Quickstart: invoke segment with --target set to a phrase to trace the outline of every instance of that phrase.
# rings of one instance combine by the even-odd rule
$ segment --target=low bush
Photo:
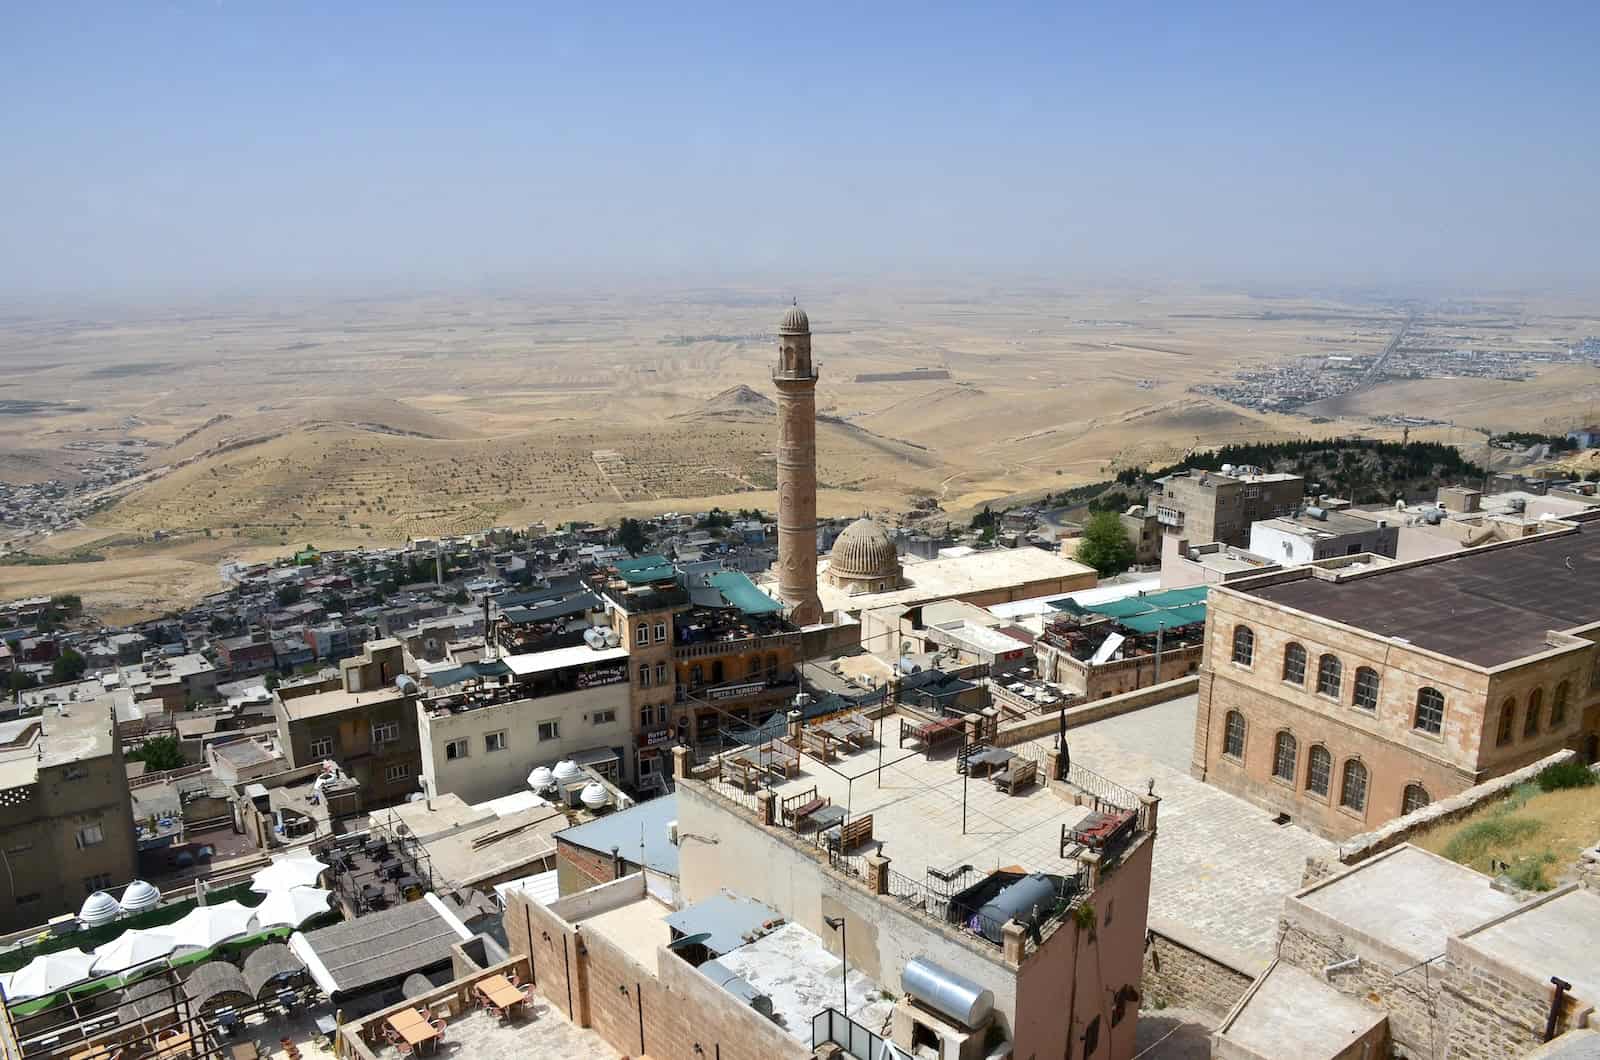
[[[1444,851],[1444,857],[1462,864],[1471,863],[1500,845],[1514,843],[1536,834],[1542,827],[1541,822],[1530,818],[1511,816],[1507,814],[1498,814],[1470,824],[1450,840]]]
[[[1549,765],[1537,774],[1535,781],[1540,789],[1547,792],[1557,790],[1593,786],[1600,782],[1600,778],[1583,763],[1575,758],[1565,762]]]

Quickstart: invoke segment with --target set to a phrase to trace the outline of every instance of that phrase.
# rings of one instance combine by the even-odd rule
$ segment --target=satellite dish
[[[701,932],[685,936],[669,943],[667,949],[675,951],[689,946],[702,944],[713,936],[708,932]]]

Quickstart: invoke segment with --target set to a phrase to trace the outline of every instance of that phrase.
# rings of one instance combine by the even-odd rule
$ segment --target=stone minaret
[[[786,312],[779,327],[780,362],[773,376],[778,392],[780,435],[777,449],[779,594],[794,623],[804,625],[819,622],[823,614],[817,591],[816,537],[815,392],[817,373],[812,363],[809,323],[806,313],[796,306]]]

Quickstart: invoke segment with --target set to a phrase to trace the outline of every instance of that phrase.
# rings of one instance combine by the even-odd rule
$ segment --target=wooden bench
[[[839,850],[847,851],[873,840],[873,819],[871,814],[866,814],[855,818],[844,824],[841,829],[839,843]]]
[[[993,775],[992,779],[997,789],[1003,789],[1008,794],[1015,794],[1019,789],[1037,782],[1037,764],[1035,760],[1018,758],[1012,761],[1004,771]]]
[[[818,796],[817,789],[813,787],[796,795],[782,800],[781,807],[783,820],[797,829],[802,822],[830,803],[828,798]]]
[[[837,756],[833,746],[834,738],[829,734],[821,730],[808,727],[802,731],[802,746],[805,751],[825,763],[830,761]]]

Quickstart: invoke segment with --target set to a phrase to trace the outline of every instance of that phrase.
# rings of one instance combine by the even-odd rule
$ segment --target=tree
[[[648,546],[648,540],[643,525],[638,519],[624,518],[620,522],[617,536],[619,545],[629,551],[630,555],[637,556]]]
[[[1112,512],[1101,512],[1091,517],[1084,530],[1075,554],[1076,560],[1094,568],[1102,577],[1118,574],[1132,566],[1135,556],[1134,548],[1118,516]]]
[[[87,668],[87,662],[83,656],[75,650],[69,647],[64,649],[52,664],[52,678],[55,683],[74,681],[81,677]]]
[[[286,607],[300,601],[302,597],[302,591],[300,586],[296,584],[286,584],[277,589],[275,593],[275,599],[279,607]]]
[[[39,686],[39,680],[31,673],[19,670],[13,670],[6,675],[5,686],[9,692],[14,693],[30,689]]]
[[[148,739],[139,747],[129,753],[126,757],[144,762],[148,772],[160,772],[180,768],[186,764],[178,739],[174,736],[161,736]]]

